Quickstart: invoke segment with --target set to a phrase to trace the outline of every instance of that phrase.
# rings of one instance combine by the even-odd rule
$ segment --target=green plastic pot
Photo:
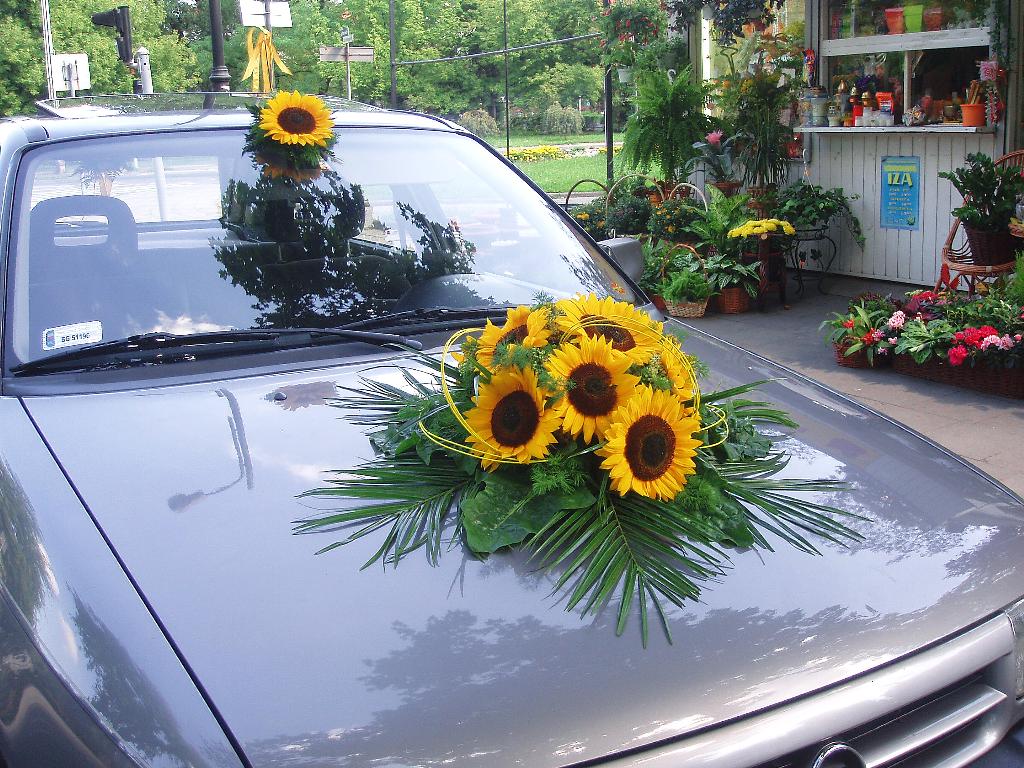
[[[903,6],[905,29],[907,33],[921,32],[923,19],[924,8],[923,4],[914,4]]]

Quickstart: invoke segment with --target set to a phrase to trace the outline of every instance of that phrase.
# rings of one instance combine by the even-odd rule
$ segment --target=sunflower
[[[667,334],[662,338],[658,355],[658,364],[671,384],[675,394],[684,401],[693,397],[696,384],[692,371],[684,364],[685,354],[682,350],[677,338]]]
[[[641,387],[633,398],[613,414],[606,436],[608,441],[597,453],[605,458],[600,467],[608,470],[612,488],[622,496],[631,490],[643,496],[671,501],[685,485],[687,476],[695,473],[694,454],[701,442],[692,436],[700,429],[699,417],[688,415],[677,397],[667,392]]]
[[[546,369],[552,376],[570,382],[565,394],[553,407],[563,420],[561,429],[574,436],[582,435],[587,443],[591,442],[595,434],[602,439],[609,424],[609,416],[635,393],[639,378],[626,372],[633,363],[627,355],[614,349],[610,341],[601,336],[592,337],[583,336],[578,339],[579,346],[565,344],[555,351],[547,361]]]
[[[562,421],[553,410],[544,408],[547,394],[538,386],[536,373],[531,369],[514,368],[494,375],[488,384],[481,383],[479,393],[474,399],[475,407],[465,415],[472,433],[465,439],[480,456],[484,469],[491,470],[500,465],[498,459],[511,459],[524,464],[547,455],[549,446],[556,441],[554,434]]]
[[[479,363],[489,369],[493,363],[493,358],[497,347],[502,344],[519,345],[530,348],[540,348],[547,344],[551,332],[548,326],[548,310],[540,309],[531,311],[529,307],[521,306],[507,310],[506,323],[501,326],[496,326],[488,320],[485,327],[478,340],[476,356]]]
[[[634,362],[642,364],[650,359],[657,349],[662,330],[661,324],[653,322],[646,314],[627,303],[618,301],[610,297],[599,299],[593,294],[559,301],[555,306],[560,312],[557,322],[559,328],[565,333],[582,336],[602,336],[608,339],[616,350],[623,352]]]
[[[291,93],[284,91],[268,101],[260,113],[259,128],[263,130],[271,140],[287,145],[311,145],[325,147],[333,135],[333,123],[329,111],[323,101],[315,96],[303,95],[296,91]]]

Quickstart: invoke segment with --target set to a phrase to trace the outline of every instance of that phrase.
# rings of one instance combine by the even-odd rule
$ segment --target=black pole
[[[607,180],[610,188],[614,179],[613,131],[613,107],[612,103],[613,89],[612,71],[611,67],[606,67],[604,78],[604,118]]]
[[[389,27],[390,49],[390,105],[392,109],[397,109],[397,48],[396,23],[395,0],[389,0]]]
[[[613,128],[613,89],[612,70],[611,66],[606,66],[604,74],[604,117],[606,160],[606,171],[609,188],[613,185],[614,178]],[[611,0],[603,0],[603,4],[607,9],[611,4]]]
[[[506,150],[506,157],[510,157],[510,124],[509,81],[509,61],[508,38],[507,0],[503,0],[503,38],[504,60],[504,84],[505,118]]]
[[[210,24],[212,56],[213,62],[209,80],[211,91],[229,91],[231,78],[225,63],[224,52],[224,42],[222,16],[220,0],[209,0]]]

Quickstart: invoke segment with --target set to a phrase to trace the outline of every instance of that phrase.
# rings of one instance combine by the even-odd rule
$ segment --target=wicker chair
[[[935,287],[936,292],[943,288],[956,290],[962,277],[968,285],[968,295],[974,295],[978,282],[1014,271],[1015,264],[1013,260],[1002,264],[992,265],[976,265],[972,257],[969,244],[965,236],[961,236],[956,245],[962,226],[958,217],[953,224],[942,249],[942,264],[939,278]],[[998,166],[1010,166],[1024,169],[1024,151],[1014,151],[999,158],[994,162]]]

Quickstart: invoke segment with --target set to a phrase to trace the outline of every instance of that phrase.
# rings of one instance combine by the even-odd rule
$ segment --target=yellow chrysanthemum
[[[648,387],[640,387],[638,393],[613,415],[607,434],[607,442],[597,453],[605,458],[600,467],[609,471],[611,487],[621,495],[633,491],[643,496],[668,501],[674,499],[687,482],[687,477],[695,472],[694,454],[701,442],[693,437],[700,428],[699,418],[688,413],[676,396],[664,391],[655,391]]]
[[[266,132],[269,138],[282,144],[314,145],[324,147],[333,134],[333,123],[329,111],[323,101],[315,96],[301,94],[296,91],[291,93],[284,91],[268,101],[265,107],[261,110],[259,127]]]
[[[556,441],[555,434],[562,420],[553,410],[543,408],[548,394],[538,386],[536,373],[531,369],[512,368],[493,376],[488,384],[481,383],[478,394],[474,399],[475,407],[466,412],[466,420],[473,432],[465,439],[474,450],[480,453],[482,466],[489,471],[501,465],[499,459],[510,459],[525,464],[547,456],[550,445]]]
[[[556,323],[561,331],[574,336],[602,336],[608,339],[616,350],[623,352],[634,362],[641,364],[649,360],[656,350],[664,326],[651,320],[649,316],[628,303],[618,301],[611,297],[599,299],[593,294],[557,301],[556,308],[560,313]]]
[[[548,310],[540,309],[531,311],[529,307],[520,306],[508,310],[505,323],[500,327],[495,325],[488,320],[484,329],[479,338],[476,357],[478,362],[488,368],[493,364],[493,359],[497,346],[501,344],[519,345],[531,348],[540,348],[547,345],[551,332],[548,326]]]
[[[547,371],[553,376],[568,381],[566,393],[552,406],[562,419],[562,430],[574,436],[582,435],[587,444],[596,436],[603,438],[612,413],[634,395],[639,378],[627,373],[633,361],[625,354],[614,349],[610,341],[600,336],[592,338],[583,335],[577,339],[578,347],[573,344],[564,344],[551,355],[546,364]]]

